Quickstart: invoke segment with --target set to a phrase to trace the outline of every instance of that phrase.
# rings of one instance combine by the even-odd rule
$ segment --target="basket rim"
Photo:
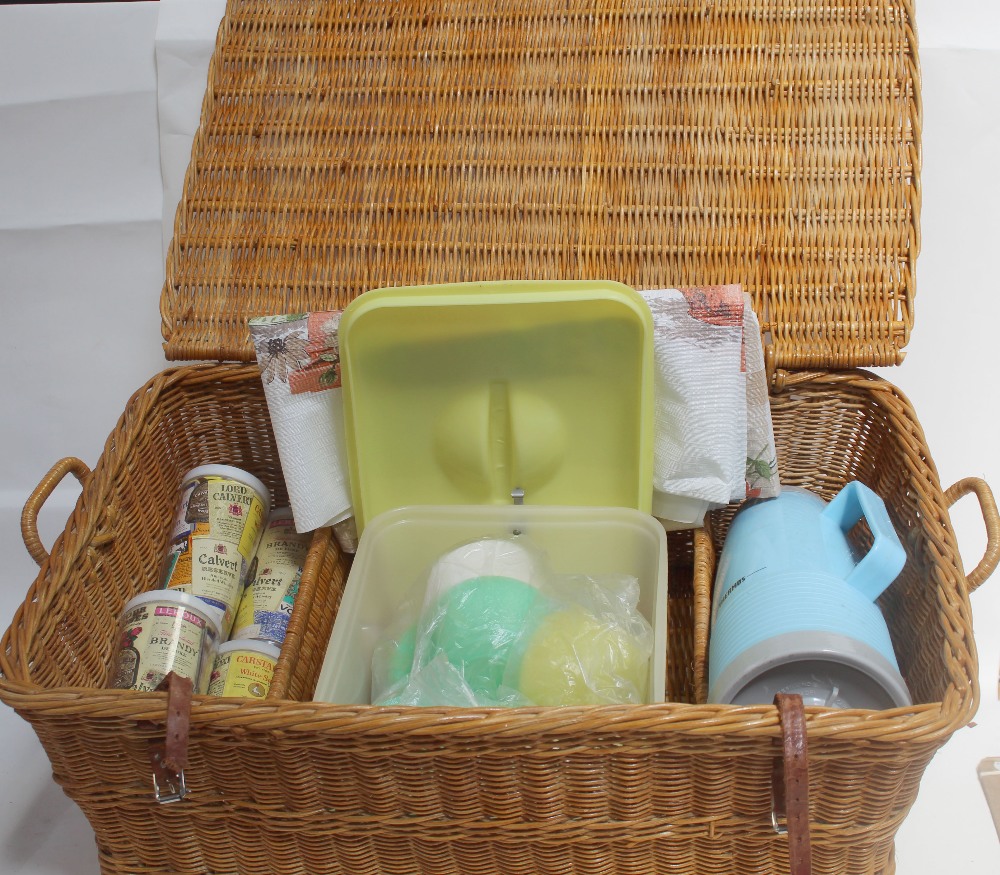
[[[624,705],[494,708],[421,707],[356,705],[269,699],[260,703],[201,695],[193,696],[190,723],[193,738],[201,731],[240,729],[249,733],[274,733],[369,739],[399,738],[468,741],[487,736],[491,746],[533,739],[569,746],[575,738],[589,746],[615,746],[617,737],[655,738],[666,732],[690,737],[781,738],[781,729],[776,709],[770,705],[748,706],[675,703]],[[133,724],[139,721],[165,725],[167,693],[66,686],[45,688],[0,677],[0,699],[30,721],[58,711],[60,717]],[[809,740],[823,739],[899,743],[942,743],[968,720],[961,712],[945,718],[943,703],[931,703],[878,711],[842,710],[807,707],[805,711]]]
[[[537,735],[541,725],[564,738],[575,734],[578,726],[593,723],[606,731],[624,731],[646,735],[670,730],[692,736],[727,735],[746,737],[777,734],[777,711],[771,706],[704,705],[675,702],[653,705],[507,709],[416,709],[416,714],[397,709],[272,699],[259,704],[196,697],[192,727],[247,726],[262,731],[287,731],[384,734],[407,733],[464,737],[486,732],[517,736]],[[93,539],[100,515],[91,509],[103,507],[117,477],[129,476],[129,434],[143,425],[145,414],[173,384],[255,378],[256,367],[237,364],[203,364],[172,367],[151,378],[130,399],[50,556],[41,568],[0,641],[0,699],[30,720],[56,713],[61,717],[157,721],[164,712],[162,694],[80,687],[43,687],[30,680],[29,652],[42,618],[61,588],[60,582]],[[971,608],[955,535],[948,521],[948,508],[931,458],[907,456],[912,477],[921,483],[928,508],[922,521],[952,585],[940,604],[939,622],[946,624],[946,638],[957,657],[949,662],[948,685],[940,701],[887,711],[838,711],[814,708],[806,709],[810,736],[940,743],[970,720],[978,705],[977,654],[971,626]],[[843,384],[891,396],[892,425],[905,440],[923,448],[927,444],[909,401],[894,385],[877,374],[859,371],[805,375],[783,388],[790,393],[805,383],[830,388]]]

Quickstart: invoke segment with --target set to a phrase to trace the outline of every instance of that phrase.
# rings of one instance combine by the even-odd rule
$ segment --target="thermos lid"
[[[708,697],[710,702],[737,705],[771,704],[776,693],[799,693],[805,706],[883,710],[889,708],[910,706],[912,701],[904,680],[897,669],[878,651],[861,641],[842,635],[813,631],[788,633],[770,638],[750,648],[726,667],[712,685]]]

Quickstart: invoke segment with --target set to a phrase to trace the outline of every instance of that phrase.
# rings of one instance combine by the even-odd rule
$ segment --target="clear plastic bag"
[[[653,628],[638,610],[639,584],[635,577],[610,575],[594,576],[572,575],[552,577],[548,589],[553,608],[529,625],[509,659],[505,683],[520,692],[524,698],[538,705],[642,704],[649,701],[649,677],[653,640]]]
[[[648,680],[654,632],[638,609],[639,587],[637,579],[620,575],[556,575],[547,570],[542,555],[522,540],[484,539],[459,547],[442,558],[400,610],[399,617],[375,647],[372,663],[372,703],[382,705],[428,705],[493,706],[640,703],[649,701]]]

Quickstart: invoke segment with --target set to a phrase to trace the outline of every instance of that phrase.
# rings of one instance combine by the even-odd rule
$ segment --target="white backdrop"
[[[34,576],[34,565],[21,544],[18,514],[27,495],[56,459],[74,454],[93,466],[129,395],[165,365],[160,346],[158,299],[163,277],[163,249],[198,110],[221,0],[162,0],[158,3],[69,4],[61,6],[0,6],[0,374],[0,540],[5,570],[0,588],[0,624],[5,628]],[[903,388],[916,406],[944,485],[968,475],[983,476],[1000,492],[996,342],[1000,311],[992,261],[1000,236],[1000,190],[994,162],[1000,149],[1000,5],[993,0],[917,0],[924,100],[922,250],[917,271],[916,325],[905,364],[885,375]],[[896,858],[900,875],[953,871],[976,875],[1000,872],[1000,845],[974,772],[981,758],[1000,755],[1000,705],[997,700],[997,670],[1000,663],[1000,574],[972,596],[981,665],[982,703],[975,726],[960,731],[935,758],[923,781],[918,801],[900,831]],[[58,874],[98,872],[92,836],[82,815],[51,781],[47,761],[31,729],[7,708],[0,708],[0,869],[8,873]],[[967,569],[981,558],[986,537],[974,499],[965,499],[952,512]],[[46,545],[61,531],[78,490],[66,482],[45,505],[40,526]],[[169,79],[170,92],[157,99],[157,63],[162,89]]]

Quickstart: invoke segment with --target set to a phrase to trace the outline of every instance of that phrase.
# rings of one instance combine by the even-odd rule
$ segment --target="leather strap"
[[[811,856],[806,723],[801,696],[794,694],[776,694],[774,702],[778,710],[782,734],[782,757],[775,759],[772,774],[772,809],[776,830],[779,819],[785,818],[789,844],[790,875],[811,875]]]
[[[158,689],[166,689],[168,694],[167,707],[167,715],[164,765],[179,773],[186,767],[191,705],[193,693],[193,683],[191,679],[169,672]]]
[[[191,679],[169,672],[155,691],[167,691],[166,737],[164,742],[151,745],[149,753],[153,772],[154,791],[157,801],[162,803],[180,801],[187,793],[183,772],[187,764],[188,740],[193,687]]]

